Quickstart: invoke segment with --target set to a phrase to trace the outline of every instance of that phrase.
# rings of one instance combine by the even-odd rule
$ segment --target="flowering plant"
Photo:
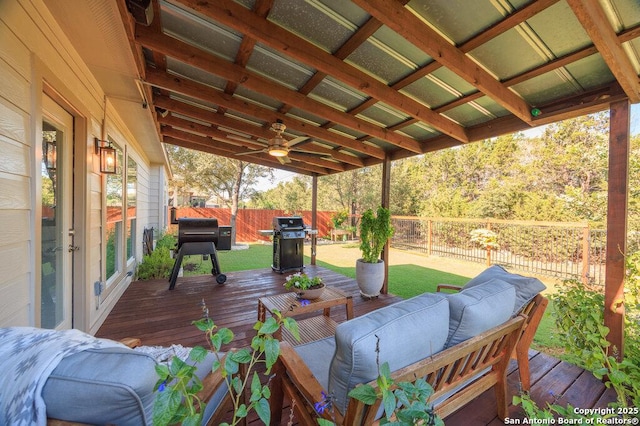
[[[288,276],[283,286],[287,289],[293,289],[306,290],[322,286],[323,284],[322,278],[318,276],[313,277],[309,277],[307,274],[298,272],[292,275]]]

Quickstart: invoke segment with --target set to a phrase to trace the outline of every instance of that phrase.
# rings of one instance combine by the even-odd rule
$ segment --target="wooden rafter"
[[[425,24],[408,9],[396,1],[380,0],[352,0],[358,5],[387,26],[432,57],[438,62],[452,71],[490,97],[523,121],[531,124],[532,118],[529,106],[523,99],[503,85],[459,49],[451,44],[434,30]]]
[[[147,82],[157,87],[164,88],[176,93],[182,93],[193,98],[215,103],[230,109],[256,117],[270,123],[280,120],[284,121],[290,128],[313,137],[378,158],[384,158],[384,151],[377,147],[356,141],[326,130],[264,108],[232,97],[201,83],[149,69],[147,76]]]
[[[254,91],[284,102],[328,119],[358,131],[366,133],[416,153],[422,153],[420,145],[417,141],[397,133],[391,132],[358,118],[342,112],[293,90],[285,87],[259,75],[188,44],[168,36],[148,32],[145,27],[139,26],[136,32],[136,40],[144,46],[172,57],[211,73],[222,77],[229,81],[233,81]]]
[[[184,5],[238,31],[250,35],[265,44],[316,69],[331,75],[358,90],[428,124],[441,132],[452,136],[462,141],[467,141],[467,136],[463,127],[409,97],[402,94],[362,71],[346,63],[298,36],[256,15],[249,10],[231,0],[220,0],[216,2],[201,2],[197,0],[179,0]]]
[[[187,104],[167,97],[156,97],[156,105],[169,111],[198,120],[210,123],[215,126],[225,127],[229,129],[233,129],[241,133],[254,136],[253,137],[267,139],[273,137],[273,132],[260,126],[255,126],[230,117],[227,115],[223,115]],[[336,149],[332,149],[310,143],[305,145],[304,150],[333,157],[335,160],[358,167],[363,167],[364,164],[362,159],[353,155],[343,153]]]
[[[596,47],[609,68],[616,78],[630,100],[635,103],[640,101],[640,80],[623,48],[600,3],[598,0],[567,0],[567,2]]]

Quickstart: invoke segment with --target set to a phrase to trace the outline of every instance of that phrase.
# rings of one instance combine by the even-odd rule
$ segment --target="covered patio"
[[[252,328],[258,313],[257,298],[286,292],[282,285],[286,277],[267,269],[227,273],[229,283],[217,286],[211,276],[201,276],[180,278],[175,289],[170,291],[166,279],[132,282],[98,332],[96,336],[117,339],[134,336],[142,339],[144,345],[164,345],[180,344],[184,346],[207,345],[203,335],[190,323],[201,316],[201,300],[205,301],[211,317],[218,326],[232,329],[236,337],[232,344],[233,348],[248,346],[255,332]],[[547,401],[582,408],[606,408],[608,403],[616,399],[615,392],[607,388],[589,372],[538,351],[530,350],[531,396],[542,407]],[[355,280],[318,266],[306,266],[306,271],[313,275],[321,274],[327,284],[353,296],[354,315],[358,316],[399,301],[398,297],[383,294],[373,300],[361,299]],[[495,415],[495,394],[490,389],[455,413],[444,419],[447,426],[490,425],[501,425],[506,424]],[[512,360],[509,370],[508,381],[510,397],[518,393],[520,384],[516,361]],[[510,405],[509,414],[512,419],[522,419],[524,415],[520,407]],[[332,318],[341,323],[346,319],[344,310],[333,308],[331,314]],[[289,419],[289,409],[285,408],[282,425]],[[251,418],[259,425],[255,412]]]

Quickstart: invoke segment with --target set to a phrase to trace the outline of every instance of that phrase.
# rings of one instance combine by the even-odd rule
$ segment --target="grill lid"
[[[273,217],[273,227],[275,231],[300,230],[304,229],[303,217]]]

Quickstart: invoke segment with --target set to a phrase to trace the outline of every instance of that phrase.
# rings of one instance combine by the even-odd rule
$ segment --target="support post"
[[[311,229],[315,231],[318,229],[317,222],[317,207],[318,185],[318,175],[314,174],[312,178],[312,218]],[[311,235],[311,265],[316,265],[317,233],[313,232]]]
[[[386,155],[383,164],[382,177],[381,206],[389,210],[390,202],[390,186],[391,160],[389,155]],[[384,262],[384,283],[380,293],[387,294],[388,292],[388,280],[389,260],[390,240],[388,240],[384,248],[382,254],[382,259]]]
[[[582,244],[582,284],[589,284],[590,268],[590,227],[588,222],[583,229]]]
[[[624,319],[625,309],[623,304],[624,290],[627,225],[628,194],[629,180],[628,174],[630,143],[630,106],[628,100],[613,102],[610,106],[610,128],[609,151],[608,180],[607,240],[606,247],[605,305],[604,314],[604,322],[610,331],[607,338],[611,345],[611,349],[615,349],[615,355],[619,360],[623,360],[624,340]]]

